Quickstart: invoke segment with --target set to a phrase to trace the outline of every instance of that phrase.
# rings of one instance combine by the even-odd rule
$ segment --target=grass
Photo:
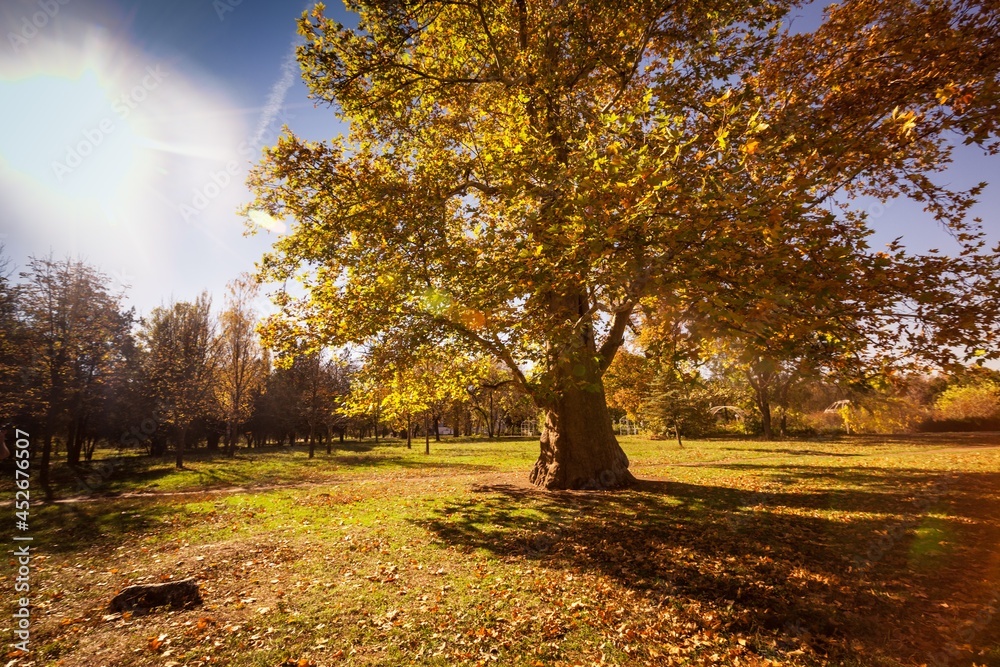
[[[95,478],[96,492],[81,494],[69,470],[56,469],[58,502],[33,505],[32,654],[7,656],[10,667],[21,665],[546,665],[1000,665],[1000,479],[1000,435],[981,434],[798,441],[691,441],[681,450],[674,442],[621,438],[640,483],[628,491],[542,493],[524,483],[538,444],[526,439],[493,442],[452,439],[408,450],[397,441],[354,443],[310,460],[302,450],[249,451],[234,459],[192,456],[184,471],[145,458],[120,461]],[[108,614],[109,599],[127,584],[197,576],[205,604],[193,610],[158,610],[143,616]],[[1,498],[12,498],[8,473]]]
[[[382,441],[377,447],[372,439],[334,444],[332,455],[327,455],[325,448],[319,447],[311,460],[305,447],[270,447],[258,449],[241,449],[234,458],[203,449],[186,452],[184,469],[177,469],[172,454],[161,459],[131,454],[119,455],[112,451],[99,452],[94,461],[74,469],[64,464],[54,466],[52,475],[56,498],[129,493],[185,492],[238,487],[265,487],[321,483],[353,476],[385,472],[425,475],[502,470],[508,471],[529,468],[537,456],[537,441],[522,438],[491,441],[468,438],[448,438],[439,442],[431,441],[431,455],[424,455],[424,442],[415,440],[410,450],[399,440]],[[6,475],[0,483],[0,492],[9,492],[14,488],[12,475]]]

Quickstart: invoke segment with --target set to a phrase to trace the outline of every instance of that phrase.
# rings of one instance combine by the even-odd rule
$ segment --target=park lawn
[[[280,486],[304,486],[381,473],[404,473],[408,476],[529,470],[538,454],[538,438],[518,437],[495,439],[442,437],[441,441],[430,440],[430,454],[425,454],[425,441],[416,438],[408,450],[402,440],[349,440],[342,444],[334,442],[330,455],[321,445],[310,460],[306,446],[239,449],[234,459],[203,448],[186,453],[184,469],[177,469],[172,456],[153,458],[132,452],[98,449],[94,461],[74,469],[57,459],[52,465],[53,497],[59,499],[127,494],[172,493],[239,488],[258,489]],[[783,452],[782,444],[716,439],[696,442],[679,448],[676,443],[629,436],[622,438],[634,463],[647,474],[659,474],[658,467],[721,461],[736,457],[742,460],[774,456]],[[953,434],[948,436],[894,437],[877,436],[822,441],[822,453],[851,455],[861,446],[866,453],[916,451],[945,447],[972,437],[971,443],[981,443],[982,437]],[[14,488],[12,474],[0,477],[0,494],[11,494]],[[796,455],[808,454],[810,450],[806,440],[796,446]]]
[[[131,483],[118,466],[89,497],[33,506],[32,655],[4,659],[15,665],[671,665],[1000,665],[1000,511],[1000,435],[984,434],[796,441],[689,441],[682,450],[671,441],[622,438],[640,483],[628,491],[543,493],[524,483],[538,445],[530,441],[432,441],[429,456],[398,443],[356,443],[310,461],[302,451],[245,452],[235,460],[192,457],[188,471],[146,462]],[[199,579],[204,606],[125,617],[104,610],[111,597],[125,585],[189,576]],[[2,586],[13,589],[12,577],[5,572]]]

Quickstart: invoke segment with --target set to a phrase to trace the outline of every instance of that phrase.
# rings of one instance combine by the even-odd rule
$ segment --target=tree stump
[[[109,605],[109,609],[114,612],[133,611],[138,609],[145,610],[161,606],[169,606],[175,608],[188,608],[199,605],[202,601],[195,578],[186,579],[155,584],[142,584],[130,586],[124,589],[113,598]]]

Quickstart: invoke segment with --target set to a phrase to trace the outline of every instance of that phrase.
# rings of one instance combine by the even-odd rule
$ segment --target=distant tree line
[[[1000,430],[1000,372],[979,364],[936,368],[911,358],[888,365],[885,355],[842,357],[827,350],[819,335],[796,347],[756,346],[736,334],[702,336],[695,321],[664,328],[648,327],[629,350],[623,350],[610,368],[606,380],[609,406],[614,417],[641,422],[648,433],[676,438],[731,434],[762,436],[768,440],[778,437],[862,433],[897,433],[921,431],[975,431]]]
[[[362,362],[364,355],[309,348],[306,340],[296,349],[273,352],[262,347],[257,331],[261,316],[253,308],[259,289],[248,277],[231,281],[220,308],[214,308],[209,294],[160,306],[143,316],[125,305],[125,292],[106,274],[81,260],[31,257],[26,266],[16,271],[8,259],[0,259],[0,419],[31,431],[42,485],[48,485],[52,460],[62,456],[72,467],[92,459],[98,445],[141,450],[154,457],[172,454],[182,467],[186,450],[204,448],[233,456],[239,447],[306,444],[312,457],[319,446],[330,452],[335,439],[435,434],[446,424],[454,435],[481,432],[497,436],[499,427],[535,417],[535,410],[498,377],[496,368],[477,366],[456,371],[454,360],[410,360],[408,369],[399,358],[392,365],[394,377],[373,372],[377,364]]]

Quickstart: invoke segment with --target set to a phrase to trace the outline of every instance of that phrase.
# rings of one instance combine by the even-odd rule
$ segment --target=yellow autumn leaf
[[[725,128],[719,128],[716,132],[716,142],[719,146],[720,149],[725,149],[726,145],[726,139],[729,134],[729,130]]]

